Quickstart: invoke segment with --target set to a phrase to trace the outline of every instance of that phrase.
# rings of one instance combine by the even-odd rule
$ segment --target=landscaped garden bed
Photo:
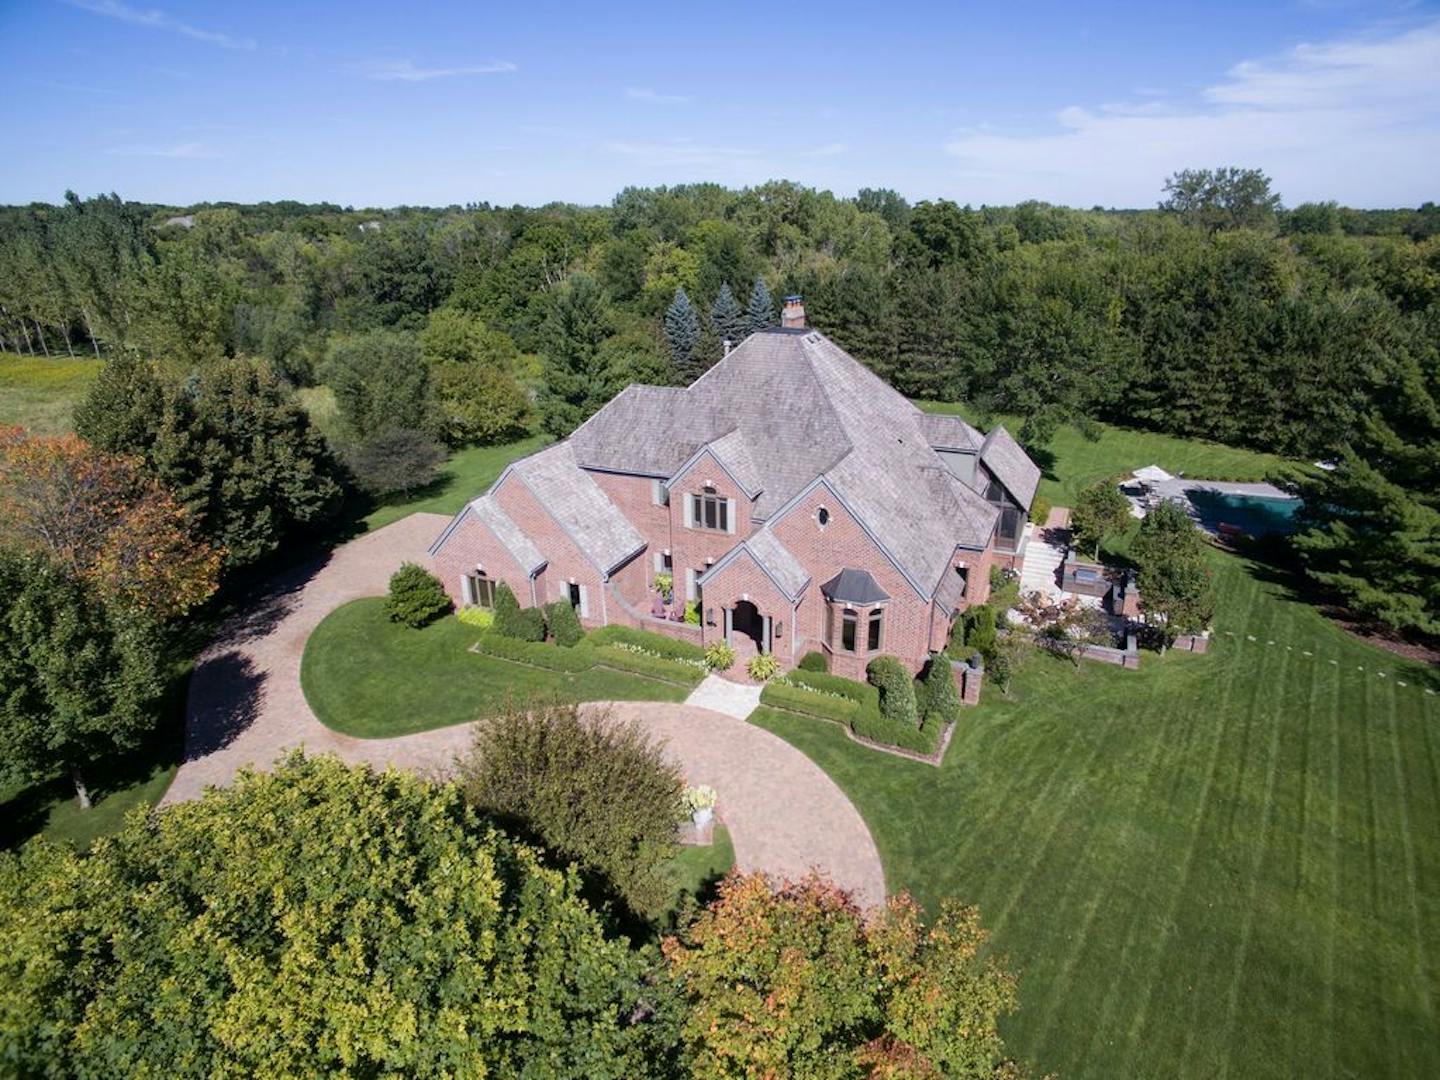
[[[895,750],[937,762],[946,727],[956,711],[929,708],[929,691],[924,681],[912,681],[910,702],[888,710],[883,707],[882,684],[860,683],[824,672],[798,669],[772,679],[761,693],[762,705],[842,724],[856,741],[884,750]],[[893,680],[890,692],[903,698],[905,690],[898,680],[911,681],[908,673],[895,662],[896,671],[886,673]],[[940,657],[936,662],[945,665],[940,674],[950,679],[948,658]]]

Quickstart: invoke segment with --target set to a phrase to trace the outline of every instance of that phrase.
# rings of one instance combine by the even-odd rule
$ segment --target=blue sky
[[[1286,3],[800,3],[705,5],[630,3],[244,3],[96,0],[0,0],[7,73],[0,120],[6,143],[0,201],[57,200],[66,188],[161,202],[292,198],[360,205],[608,201],[622,186],[712,180],[738,186],[780,176],[850,194],[862,186],[892,186],[913,200],[943,196],[978,205],[1038,198],[1073,205],[1153,206],[1165,175],[1182,167],[1241,163],[1267,169],[1288,204],[1329,197],[1357,206],[1411,205],[1440,196],[1440,4],[1296,0]]]

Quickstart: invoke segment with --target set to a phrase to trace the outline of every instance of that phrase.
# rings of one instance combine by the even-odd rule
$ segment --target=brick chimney
[[[801,297],[797,295],[785,296],[781,319],[781,328],[806,328],[806,318],[805,311]]]

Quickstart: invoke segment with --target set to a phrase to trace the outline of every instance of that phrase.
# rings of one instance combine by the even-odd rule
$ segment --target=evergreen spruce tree
[[[541,329],[544,381],[540,402],[544,431],[558,438],[564,437],[603,405],[620,387],[601,347],[609,335],[604,294],[597,282],[587,275],[577,272],[553,295],[545,322]]]
[[[748,335],[776,325],[775,305],[763,278],[757,277],[749,299],[745,313],[745,328]]]
[[[676,381],[685,382],[690,374],[696,346],[700,335],[700,324],[698,316],[683,287],[676,289],[675,296],[664,317],[664,331],[669,347],[673,364],[678,377]]]
[[[728,283],[722,283],[710,311],[711,326],[716,338],[722,341],[729,340],[732,345],[738,345],[746,335],[746,315],[740,307]]]

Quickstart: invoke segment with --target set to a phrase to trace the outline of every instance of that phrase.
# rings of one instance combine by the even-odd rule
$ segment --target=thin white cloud
[[[689,103],[689,96],[659,92],[651,88],[630,87],[625,90],[625,96],[633,100],[659,104],[680,104]]]
[[[697,143],[688,138],[677,138],[668,141],[650,142],[610,141],[601,144],[601,149],[606,152],[658,165],[709,166],[750,160],[758,157],[759,152],[749,148],[720,146]]]
[[[233,50],[249,50],[255,48],[255,40],[248,38],[239,38],[226,33],[200,28],[182,21],[159,9],[152,8],[144,9],[135,8],[115,0],[63,0],[72,7],[133,25],[171,32],[190,39]]]
[[[195,160],[220,158],[224,156],[220,150],[200,142],[188,142],[169,146],[149,146],[139,145],[114,147],[108,151],[111,155]]]
[[[1165,176],[1184,167],[1231,164],[1265,168],[1289,203],[1329,197],[1360,205],[1412,204],[1433,196],[1434,163],[1440,160],[1440,19],[1408,29],[1297,47],[1278,57],[1240,62],[1184,105],[1171,100],[1066,107],[1054,116],[1059,128],[1040,133],[1010,134],[977,128],[960,133],[943,147],[960,163],[958,196],[971,201],[999,203],[1034,197],[1077,205],[1153,205]]]
[[[508,73],[518,70],[518,66],[511,61],[494,60],[482,64],[451,67],[417,67],[410,59],[394,61],[376,61],[364,67],[363,72],[366,78],[379,81],[396,81],[416,83],[456,77]]]

